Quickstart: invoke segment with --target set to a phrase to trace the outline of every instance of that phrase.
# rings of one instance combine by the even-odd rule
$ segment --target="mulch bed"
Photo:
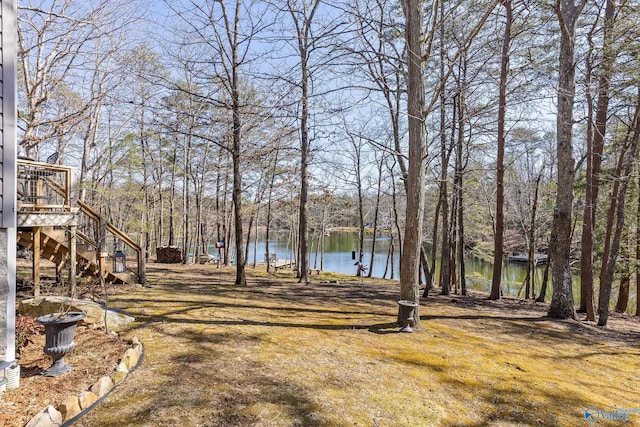
[[[52,365],[50,358],[44,354],[45,336],[42,328],[34,327],[35,323],[26,318],[26,323],[31,325],[26,329],[25,344],[17,349],[16,359],[21,368],[19,388],[5,391],[0,397],[0,426],[11,427],[23,426],[34,416],[48,405],[58,406],[67,397],[77,395],[88,389],[101,377],[113,373],[129,344],[115,335],[108,335],[102,330],[84,326],[78,326],[74,340],[76,346],[64,359],[72,367],[72,371],[56,377],[46,377],[40,374]],[[78,285],[76,298],[101,302],[104,297],[104,290],[95,280],[83,280]],[[33,285],[30,280],[19,275],[17,282],[17,302],[33,296]],[[65,295],[67,290],[65,285],[46,279],[41,285],[41,295]],[[108,293],[126,292],[127,287],[117,285],[108,287]]]
[[[21,369],[19,388],[5,391],[0,398],[0,425],[7,427],[23,426],[34,416],[48,405],[56,407],[68,396],[79,395],[82,391],[87,390],[101,377],[112,373],[128,347],[127,343],[115,336],[87,327],[78,327],[75,338],[76,348],[65,357],[65,361],[72,366],[72,370],[57,377],[45,377],[40,374],[51,365],[51,360],[43,352],[45,336],[36,334],[30,336],[30,341],[22,350],[18,360]]]

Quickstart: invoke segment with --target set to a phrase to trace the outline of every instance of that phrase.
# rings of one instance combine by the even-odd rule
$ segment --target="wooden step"
[[[41,227],[41,258],[47,259],[58,265],[62,264],[66,260],[68,253],[67,240],[65,230],[55,229],[52,227]],[[95,250],[88,250],[87,245],[78,245],[76,259],[80,266],[78,269],[78,274],[91,275],[98,275],[99,269]],[[133,283],[135,279],[133,274],[129,272],[115,274],[105,269],[105,280],[110,283]],[[17,243],[33,251],[33,233],[28,231],[20,230],[17,234]]]

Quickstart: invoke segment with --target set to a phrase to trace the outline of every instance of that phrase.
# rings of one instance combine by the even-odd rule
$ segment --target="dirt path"
[[[615,331],[606,331],[584,323],[552,321],[544,318],[545,306],[515,301],[491,302],[477,298],[433,297],[422,304],[422,331],[412,334],[398,334],[395,325],[397,286],[376,282],[320,283],[316,275],[311,286],[298,285],[291,277],[258,275],[250,278],[248,288],[235,288],[231,271],[221,272],[212,266],[182,266],[167,268],[152,264],[148,274],[150,287],[111,297],[111,304],[132,313],[138,319],[129,336],[137,335],[147,348],[144,363],[98,407],[74,425],[84,426],[384,426],[585,425],[585,410],[639,409],[638,380],[640,376],[640,325],[636,321],[614,318]],[[630,422],[640,425],[640,413],[629,412]]]

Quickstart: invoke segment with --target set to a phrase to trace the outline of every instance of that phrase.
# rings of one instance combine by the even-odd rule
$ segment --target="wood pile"
[[[157,263],[166,263],[170,264],[175,263],[182,263],[184,259],[183,253],[181,249],[174,246],[168,247],[158,247],[156,252],[157,254]]]

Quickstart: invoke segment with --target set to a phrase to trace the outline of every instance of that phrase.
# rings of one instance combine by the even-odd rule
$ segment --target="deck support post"
[[[77,227],[78,226],[72,225],[69,228],[68,249],[69,247],[69,291],[72,298],[74,297],[76,288],[76,279],[77,273],[76,269],[77,263],[77,239],[76,235]]]
[[[41,227],[33,227],[32,231],[33,239],[33,249],[32,272],[32,277],[34,285],[34,297],[40,297],[40,274],[41,268],[40,264],[41,258]]]

